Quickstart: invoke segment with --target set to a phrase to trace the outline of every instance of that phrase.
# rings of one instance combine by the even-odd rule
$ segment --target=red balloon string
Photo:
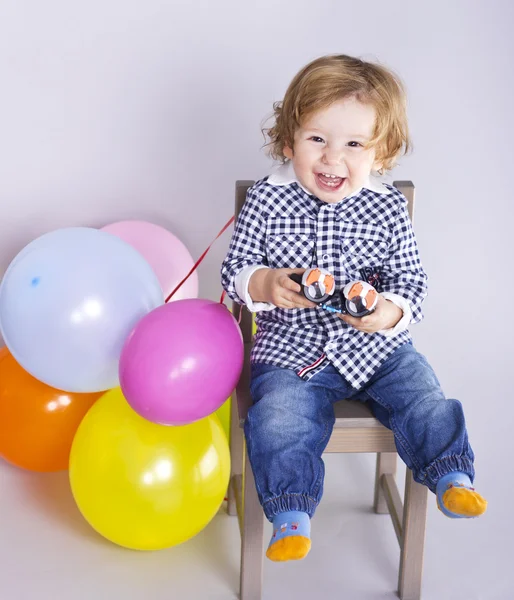
[[[223,305],[226,294],[226,291],[224,290],[223,291],[219,303]],[[238,324],[242,323],[241,322],[242,316],[242,306],[239,311]]]
[[[186,276],[175,288],[169,295],[164,302],[167,303],[190,276],[197,268],[204,258],[214,243],[226,230],[235,220],[235,216],[232,216],[208,247],[203,253]],[[224,297],[222,295],[222,300]]]

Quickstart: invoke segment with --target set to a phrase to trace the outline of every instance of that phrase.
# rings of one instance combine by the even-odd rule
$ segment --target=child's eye
[[[324,143],[324,139],[318,136],[311,136],[309,139],[317,143]]]
[[[350,141],[348,144],[348,146],[355,148],[358,147],[363,147],[361,146],[363,145],[358,142],[354,141]]]

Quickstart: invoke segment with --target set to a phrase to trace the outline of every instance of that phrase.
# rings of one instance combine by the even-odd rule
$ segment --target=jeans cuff
[[[475,476],[475,472],[473,462],[469,457],[465,456],[451,455],[436,460],[426,469],[425,474],[426,479],[422,482],[434,492],[438,481],[445,475],[454,471],[459,471],[467,474],[470,478],[471,482],[473,482]]]
[[[263,509],[266,516],[269,521],[273,521],[274,516],[282,512],[295,511],[299,511],[307,513],[311,519],[314,514],[318,503],[318,502],[312,498],[304,494],[294,493],[287,493],[268,500],[263,503]]]

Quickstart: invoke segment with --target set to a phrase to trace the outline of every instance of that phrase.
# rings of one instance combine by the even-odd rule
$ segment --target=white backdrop
[[[1,0],[0,7],[0,199],[1,205],[0,272],[26,243],[45,231],[72,225],[100,226],[117,219],[138,218],[161,223],[182,239],[196,259],[232,214],[234,180],[261,178],[271,166],[262,149],[261,125],[299,67],[320,54],[342,52],[380,61],[396,70],[406,83],[414,150],[387,179],[412,179],[417,187],[416,229],[424,266],[430,277],[425,321],[413,329],[417,346],[431,361],[448,396],[460,398],[465,406],[478,475],[476,484],[491,503],[485,518],[456,526],[430,508],[427,560],[441,558],[462,577],[472,568],[478,589],[501,590],[490,598],[503,598],[511,574],[502,571],[512,553],[512,508],[505,494],[512,475],[509,440],[513,418],[509,370],[513,365],[512,280],[512,163],[514,70],[512,66],[514,6],[509,0],[408,2],[303,0],[195,0],[91,0],[82,3],[63,0]],[[228,233],[215,245],[199,270],[201,296],[219,299],[219,266],[230,239]],[[477,558],[477,548],[488,547],[488,556]],[[443,551],[449,539],[454,551]]]

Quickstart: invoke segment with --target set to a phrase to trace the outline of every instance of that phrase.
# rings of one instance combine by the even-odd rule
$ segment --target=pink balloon
[[[120,357],[119,370],[121,389],[130,406],[141,416],[152,422],[165,425],[183,425],[203,418],[218,409],[232,393],[240,376],[243,363],[243,343],[239,325],[225,305],[204,299],[187,299],[163,305],[152,311],[140,320],[126,341]]]
[[[164,295],[168,296],[189,272],[194,265],[194,261],[185,245],[175,236],[164,228],[149,222],[132,220],[113,223],[102,228],[102,230],[117,236],[135,248],[143,256],[153,269],[161,285]],[[198,276],[196,270],[172,297],[172,301],[188,298],[195,298],[198,294]]]

